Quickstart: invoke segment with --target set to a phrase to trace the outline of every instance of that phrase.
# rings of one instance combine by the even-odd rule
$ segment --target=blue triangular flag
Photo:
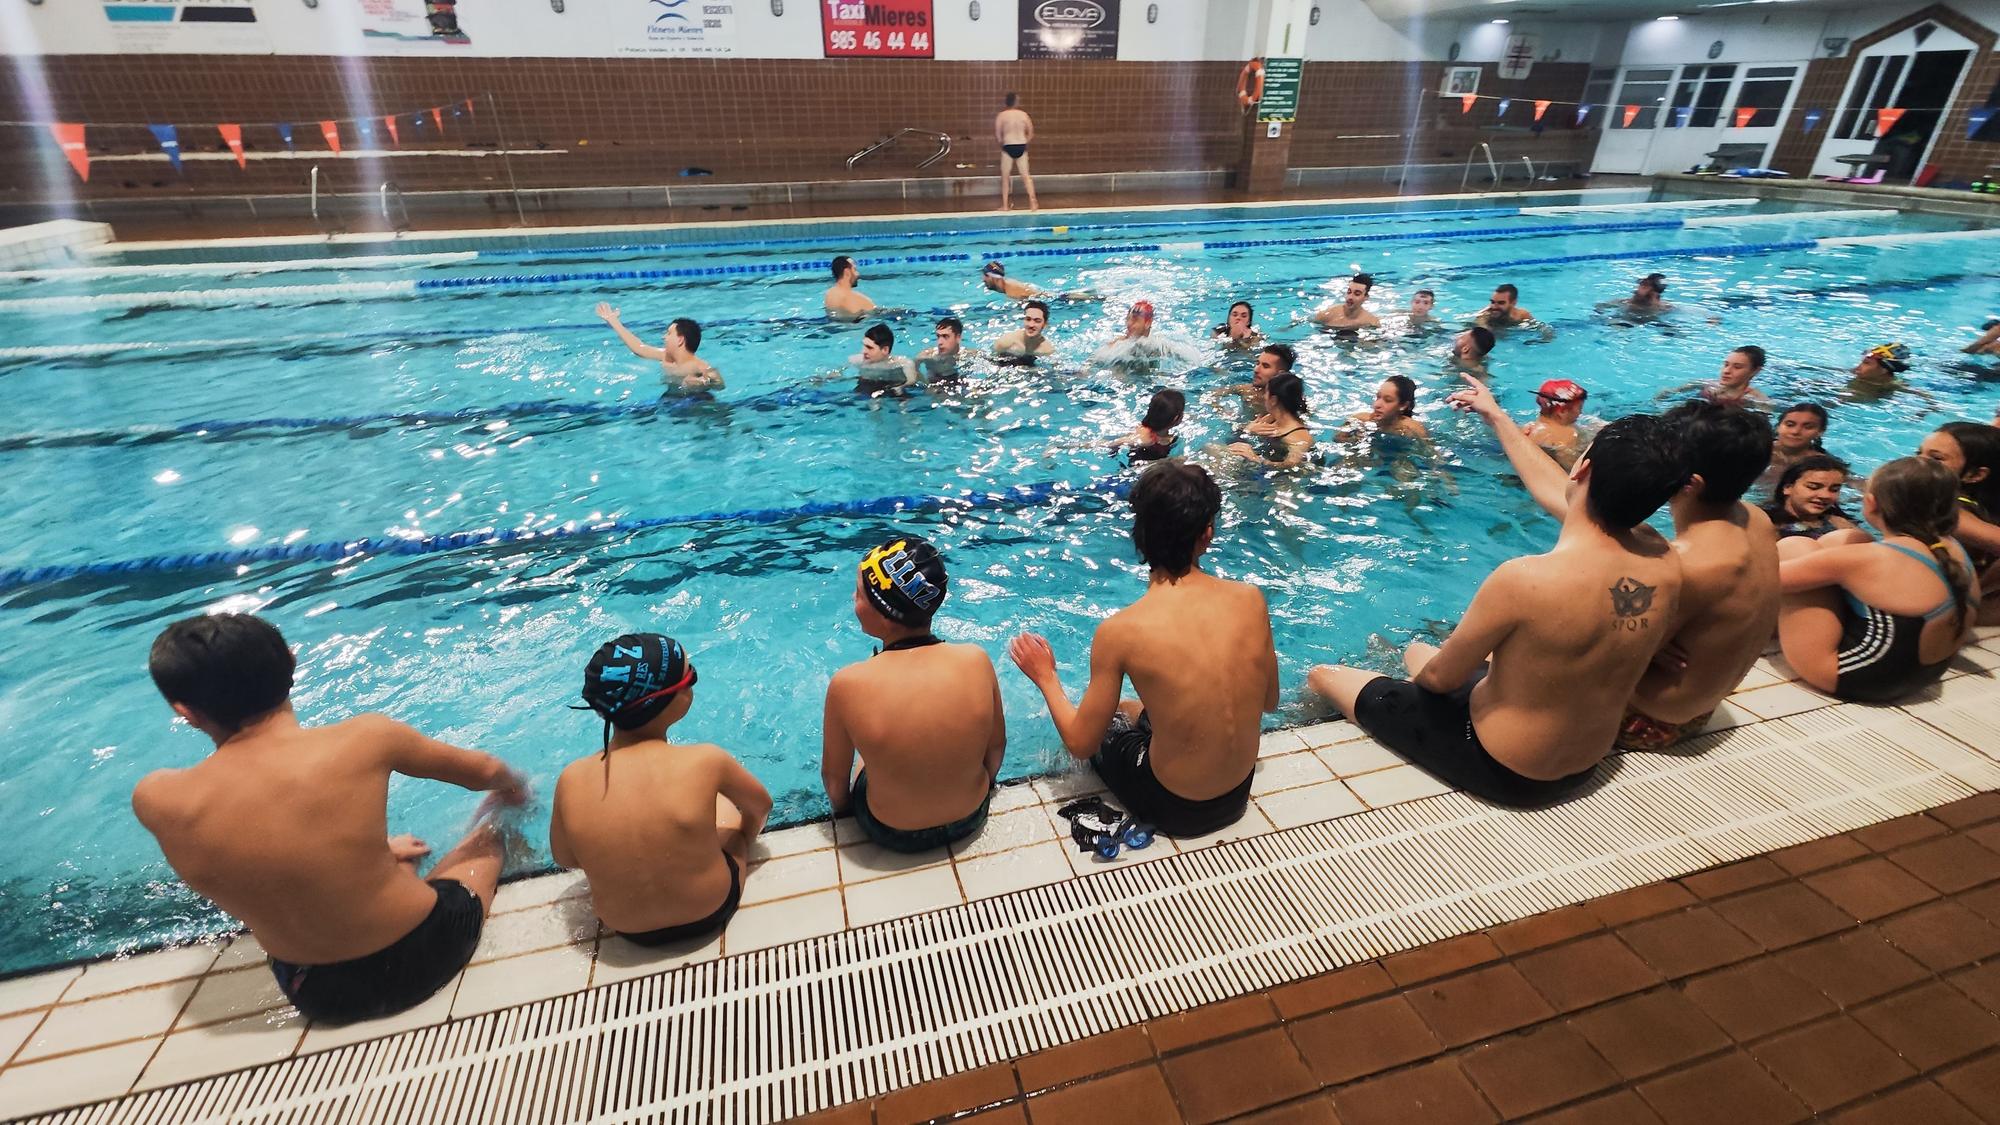
[[[149,125],[148,127],[167,156],[176,173],[181,170],[181,154],[176,127],[170,125]]]
[[[1588,103],[1579,105],[1576,116],[1576,124],[1581,125],[1593,107]]]
[[[275,126],[288,152],[295,151],[293,141],[293,127],[287,123],[280,123]]]
[[[1980,132],[1992,117],[1995,108],[1991,106],[1984,106],[1971,109],[1968,116],[1968,137],[1974,136]]]
[[[1691,114],[1691,107],[1683,107],[1677,107],[1675,111],[1675,128],[1686,128]]]
[[[1503,98],[1498,103],[1496,116],[1504,117],[1511,105],[1511,99]]]
[[[1804,115],[1804,132],[1810,133],[1823,117],[1823,111],[1819,109],[1808,109]]]

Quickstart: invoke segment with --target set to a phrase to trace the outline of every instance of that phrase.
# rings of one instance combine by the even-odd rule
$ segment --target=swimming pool
[[[1312,716],[1298,695],[1305,668],[1320,661],[1381,662],[1407,637],[1439,630],[1498,560],[1548,545],[1556,531],[1511,483],[1483,427],[1441,407],[1449,333],[1344,342],[1292,323],[1356,268],[1374,272],[1379,313],[1429,286],[1450,321],[1474,312],[1502,279],[1556,332],[1552,340],[1508,339],[1488,361],[1503,403],[1525,418],[1543,378],[1577,378],[1600,417],[1646,408],[1659,390],[1712,374],[1729,346],[1758,342],[1774,357],[1759,383],[1775,399],[1830,398],[1863,348],[1893,338],[1919,352],[1912,378],[1948,409],[1921,421],[1908,401],[1836,407],[1828,448],[1865,466],[1903,452],[1945,416],[1989,417],[2000,388],[1948,363],[2000,298],[1985,241],[1821,248],[1818,237],[1965,230],[1966,221],[1696,204],[1566,212],[1545,196],[1527,205],[1145,213],[980,221],[714,233],[694,244],[599,234],[590,245],[498,252],[452,247],[403,262],[205,265],[198,261],[0,281],[0,460],[13,487],[0,566],[0,801],[14,827],[0,889],[15,904],[0,935],[0,971],[208,933],[227,924],[177,885],[126,804],[138,776],[202,757],[207,741],[172,722],[144,674],[145,646],[168,619],[217,607],[266,613],[301,650],[297,709],[308,723],[379,709],[448,740],[501,753],[547,788],[563,761],[596,748],[597,720],[568,710],[595,644],[629,628],[672,632],[703,670],[696,708],[680,734],[729,746],[772,788],[780,821],[824,815],[816,774],[820,696],[830,671],[871,651],[850,617],[856,557],[891,531],[918,530],[945,549],[954,582],[938,631],[987,646],[1001,665],[1012,736],[1003,777],[1066,765],[1036,692],[1004,663],[1003,639],[1024,627],[1048,634],[1076,691],[1094,623],[1143,590],[1117,491],[1128,473],[1092,442],[1125,433],[1156,385],[1202,391],[1247,378],[1248,354],[1152,375],[1081,370],[1136,298],[1159,307],[1158,331],[1200,347],[1234,298],[1252,300],[1260,327],[1297,347],[1328,462],[1301,476],[1222,470],[1226,502],[1212,567],[1264,585],[1275,613],[1287,723]],[[826,324],[818,303],[832,253],[856,256],[906,355],[928,345],[939,312],[963,316],[974,346],[1018,325],[1014,307],[978,285],[977,264],[998,255],[1015,277],[1104,296],[1054,307],[1055,359],[1039,367],[983,369],[966,388],[868,402],[830,373],[859,348],[860,326]],[[632,358],[590,311],[603,299],[649,340],[674,316],[695,316],[728,387],[711,402],[660,402],[657,366]],[[1365,406],[1382,376],[1411,374],[1439,453],[1332,442],[1329,422]],[[455,836],[474,799],[436,784],[403,781],[391,789],[392,824],[442,844]],[[1679,308],[1661,325],[1615,328],[1591,309],[1657,268]],[[1183,449],[1226,441],[1239,411],[1191,406]],[[453,532],[533,532],[496,546]],[[198,556],[261,551],[252,562]]]

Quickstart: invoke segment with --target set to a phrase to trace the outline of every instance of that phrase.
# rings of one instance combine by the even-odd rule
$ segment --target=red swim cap
[[[1154,318],[1154,309],[1151,303],[1145,300],[1140,300],[1133,303],[1130,310],[1131,314],[1138,315],[1149,321]]]
[[[1578,384],[1569,380],[1550,380],[1545,382],[1537,392],[1537,397],[1557,403],[1566,404],[1583,401],[1587,396],[1586,390]]]

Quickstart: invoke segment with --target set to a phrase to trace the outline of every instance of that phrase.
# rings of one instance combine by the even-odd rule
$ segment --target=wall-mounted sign
[[[174,53],[200,51],[259,53],[269,50],[269,42],[258,22],[252,0],[104,0],[99,6],[108,24],[117,51]]]
[[[1477,93],[1481,76],[1481,68],[1476,66],[1457,67],[1453,66],[1444,69],[1438,95],[1449,97],[1460,97]]]
[[[819,0],[823,31],[823,53],[825,58],[869,57],[931,58],[934,53],[934,24],[932,0]]]
[[[613,0],[609,13],[611,32],[619,53],[694,56],[732,55],[737,52],[735,0]]]
[[[1267,58],[1264,62],[1264,72],[1262,94],[1256,108],[1257,120],[1261,122],[1287,122],[1296,121],[1304,63],[1301,58]]]
[[[1529,76],[1539,50],[1539,37],[1531,34],[1515,34],[1508,37],[1506,48],[1498,67],[1497,76],[1503,79],[1524,79]]]
[[[1023,59],[1117,59],[1119,20],[1118,0],[1020,0],[1018,56]]]

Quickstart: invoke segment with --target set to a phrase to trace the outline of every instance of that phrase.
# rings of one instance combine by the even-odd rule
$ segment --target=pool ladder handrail
[[[399,186],[393,181],[385,181],[378,187],[378,197],[380,210],[385,222],[390,222],[393,230],[399,232],[410,230],[411,225],[406,203]],[[389,208],[390,192],[393,192],[397,207],[401,214],[402,226],[395,226]]]
[[[1466,190],[1474,157],[1483,152],[1492,177],[1492,181],[1496,187],[1501,183],[1501,174],[1488,142],[1480,142],[1469,151],[1465,163],[1461,183],[1461,194]]]
[[[917,165],[918,170],[927,168],[951,152],[951,139],[948,133],[911,127],[902,129],[882,138],[851,155],[845,161],[846,168],[851,170],[863,159],[882,149],[891,145],[905,135],[913,134],[930,138],[938,142],[939,146],[935,152]]]
[[[310,215],[316,223],[320,220],[318,205],[318,200],[320,173],[320,167],[315,163],[311,168],[309,184],[310,188]]]

